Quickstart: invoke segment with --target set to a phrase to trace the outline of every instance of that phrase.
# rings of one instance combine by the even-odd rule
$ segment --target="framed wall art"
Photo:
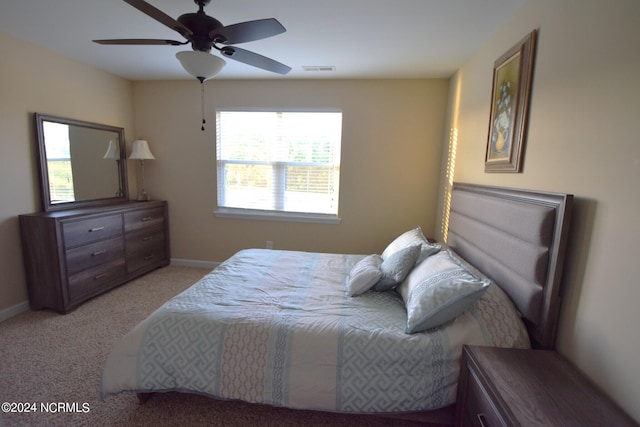
[[[485,161],[485,172],[521,172],[522,166],[522,158],[525,140],[533,71],[537,30],[534,30],[494,62],[490,119]]]

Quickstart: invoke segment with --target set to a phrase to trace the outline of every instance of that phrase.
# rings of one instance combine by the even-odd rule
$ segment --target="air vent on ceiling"
[[[302,66],[302,67],[304,71],[315,72],[320,72],[318,71],[326,72],[330,72],[335,71],[335,66]]]

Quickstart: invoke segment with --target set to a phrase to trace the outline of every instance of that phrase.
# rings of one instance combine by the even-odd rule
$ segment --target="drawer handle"
[[[484,423],[486,422],[485,421],[486,417],[484,413],[481,413],[477,414],[477,417],[479,422],[482,427],[486,427],[488,425]]]
[[[144,241],[148,241],[153,239],[153,236],[148,236],[141,239]]]
[[[105,227],[103,226],[101,227],[97,227],[89,229],[89,232],[95,232],[104,230]]]
[[[106,253],[108,251],[104,250],[99,250],[94,252],[90,255],[94,256],[98,256]]]
[[[155,257],[152,255],[148,255],[150,256],[145,256],[144,259],[146,261],[153,259]]]
[[[151,216],[147,217],[143,217],[142,220],[144,222],[146,222],[151,220],[154,218]]]
[[[99,274],[95,276],[94,275],[94,280],[98,280],[103,278],[108,274],[104,273],[100,273],[102,274]]]

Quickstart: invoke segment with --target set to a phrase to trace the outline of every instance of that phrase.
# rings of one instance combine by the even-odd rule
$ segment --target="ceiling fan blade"
[[[291,71],[291,67],[285,65],[272,59],[266,57],[237,47],[226,46],[221,48],[221,52],[224,56],[249,65],[269,71],[284,75]]]
[[[188,38],[194,33],[187,27],[163,12],[150,4],[142,0],[124,0],[124,1],[157,21],[178,32],[186,38]]]
[[[212,40],[220,40],[215,42],[226,44],[234,44],[248,42],[262,39],[274,36],[282,33],[286,31],[284,27],[279,21],[274,18],[249,21],[235,24],[211,31],[209,35]],[[220,39],[221,36],[224,40]]]
[[[103,39],[101,40],[94,40],[92,41],[99,44],[108,45],[174,45],[174,46],[187,44],[188,41],[183,42],[179,42],[174,40],[152,39]]]

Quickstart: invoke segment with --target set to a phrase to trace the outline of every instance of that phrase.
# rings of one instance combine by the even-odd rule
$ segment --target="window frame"
[[[216,176],[217,180],[216,191],[216,209],[213,214],[217,217],[268,220],[278,221],[307,222],[334,224],[340,223],[341,219],[339,213],[340,161],[330,166],[338,169],[338,206],[337,213],[316,213],[287,211],[283,210],[286,188],[286,167],[326,167],[327,163],[272,160],[223,160],[218,158],[218,132],[216,132]],[[226,164],[253,165],[264,165],[273,167],[274,196],[275,210],[221,206],[221,200],[224,202],[226,187],[220,184],[225,181]],[[234,112],[241,112],[252,113],[257,112],[276,113],[340,113],[342,118],[343,114],[342,110],[336,109],[258,109],[238,109],[220,108],[216,110],[216,120],[219,113]],[[341,135],[339,147],[339,159],[341,158],[342,142]],[[216,122],[216,128],[220,124]],[[342,125],[340,131],[342,136]]]

